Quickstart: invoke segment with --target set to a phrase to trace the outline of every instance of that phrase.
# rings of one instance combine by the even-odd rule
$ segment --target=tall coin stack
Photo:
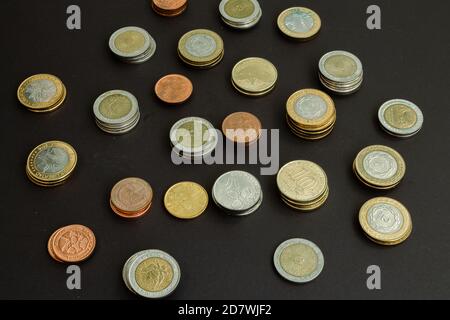
[[[216,33],[212,31],[204,29],[196,29],[184,34],[180,39],[178,45],[178,54],[181,60],[188,65],[195,68],[201,68],[203,69],[210,68],[218,64],[222,59],[224,55],[224,44],[222,38]]]
[[[145,62],[153,56],[156,50],[156,42],[147,31],[138,27],[130,26],[121,28],[112,34],[109,40],[109,46],[114,55],[124,62],[128,63],[137,64]]]
[[[248,29],[256,25],[260,20],[262,16],[262,11],[260,6],[257,0],[222,0],[219,5],[219,9],[221,17],[225,24],[233,28],[238,29]]]

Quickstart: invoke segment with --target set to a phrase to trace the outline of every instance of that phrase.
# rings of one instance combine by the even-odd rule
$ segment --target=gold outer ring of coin
[[[291,200],[288,199],[282,195],[281,196],[283,202],[293,209],[300,211],[308,212],[316,210],[324,205],[327,200],[329,196],[329,188],[327,188],[323,195],[316,201],[306,204],[301,204],[295,203]]]
[[[166,192],[164,198],[164,205],[167,211],[173,216],[177,218],[187,220],[197,218],[207,209],[209,202],[209,197],[207,192],[200,184],[189,181],[182,181],[171,186]],[[198,204],[197,208],[192,208],[192,206],[186,207],[183,205],[190,201],[193,204]],[[177,192],[176,189],[180,187],[186,188],[183,192]],[[173,196],[177,203],[173,203],[173,199],[169,199]]]
[[[363,179],[363,178],[359,176],[358,172],[356,171],[355,164],[353,164],[353,169],[354,173],[360,182],[364,184],[367,187],[372,189],[383,190],[389,190],[393,189],[398,186],[401,182],[401,181],[393,185],[391,185],[387,187],[382,187],[375,185],[371,184]]]
[[[275,86],[277,82],[278,78],[278,73],[277,69],[273,63],[266,59],[258,57],[250,57],[241,60],[235,64],[231,72],[232,82],[236,89],[242,93],[249,95],[255,94],[256,95],[262,95],[267,93],[271,91]],[[259,73],[265,75],[265,79],[261,80],[266,84],[257,88],[246,85],[247,81],[240,79],[242,75],[242,70],[247,70],[246,74],[249,73],[248,68],[254,73],[258,71],[265,71],[261,73]],[[243,76],[246,77],[245,73]]]
[[[362,228],[366,235],[368,235],[371,240],[375,240],[378,243],[396,243],[405,241],[408,236],[412,230],[412,222],[410,214],[407,208],[403,204],[396,200],[390,198],[384,197],[377,197],[379,198],[374,198],[366,202],[361,208],[359,212],[359,222]],[[372,229],[368,222],[367,215],[371,207],[375,205],[381,203],[385,203],[391,205],[399,210],[403,218],[403,224],[399,231],[392,234],[384,234]]]
[[[77,162],[77,154],[75,150],[72,146],[67,143],[60,141],[49,141],[41,144],[34,148],[29,155],[27,161],[27,174],[29,174],[29,177],[36,181],[40,182],[44,184],[51,184],[60,182],[66,180],[73,172],[76,166]],[[65,150],[68,156],[68,163],[65,168],[61,171],[57,173],[53,174],[49,174],[41,173],[34,167],[34,162],[36,157],[41,151],[51,147],[58,148]]]
[[[183,35],[180,39],[178,45],[178,51],[181,57],[183,57],[185,62],[191,62],[195,64],[208,64],[212,62],[212,61],[216,62],[216,61],[222,54],[224,50],[224,44],[222,38],[215,32],[210,30],[204,29],[196,29],[191,31],[190,31]],[[211,37],[215,40],[216,44],[216,49],[213,53],[208,56],[204,57],[197,57],[190,54],[185,48],[187,40],[197,34],[205,34]]]
[[[294,127],[293,125],[288,122],[288,126],[291,131],[295,134],[300,136],[304,136],[312,139],[321,137],[326,136],[332,132],[334,128],[334,126],[331,126],[323,130],[315,132],[316,131],[308,131],[297,128],[299,127]]]
[[[280,13],[278,17],[277,22],[278,27],[283,34],[291,38],[296,39],[302,41],[306,41],[311,39],[315,37],[319,32],[321,28],[321,20],[319,15],[314,11],[308,8],[302,7],[293,7],[287,9]],[[297,10],[302,11],[310,15],[314,22],[312,29],[304,33],[294,32],[288,29],[284,23],[285,18],[293,11]]]
[[[405,175],[406,171],[406,164],[402,156],[395,150],[389,147],[380,145],[373,145],[365,148],[359,152],[355,160],[355,170],[359,177],[369,184],[381,188],[390,188],[395,185],[399,184]],[[376,151],[385,152],[394,158],[397,163],[398,168],[394,176],[388,179],[378,179],[371,176],[364,170],[363,162],[366,156],[371,153]]]
[[[65,86],[63,84],[63,93],[61,99],[53,106],[49,108],[45,109],[32,109],[26,108],[30,111],[36,113],[48,113],[56,110],[60,108],[65,101],[65,100],[67,96],[67,91]]]
[[[57,77],[53,75],[49,74],[37,74],[29,77],[22,82],[19,86],[17,91],[17,95],[19,102],[29,110],[42,110],[42,112],[48,112],[54,110],[57,103],[59,103],[59,107],[64,100],[65,94],[64,95],[65,88],[62,81]],[[38,80],[49,80],[55,85],[56,89],[56,93],[54,97],[47,102],[32,102],[28,100],[25,96],[25,91],[30,82],[37,81]]]

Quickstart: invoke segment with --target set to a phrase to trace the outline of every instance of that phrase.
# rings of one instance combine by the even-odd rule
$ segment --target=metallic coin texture
[[[228,25],[236,29],[248,29],[256,25],[259,21],[262,15],[262,11],[258,1],[254,0],[222,0],[219,5],[219,11],[221,15],[223,21]]]
[[[162,101],[171,104],[179,104],[184,102],[189,99],[193,92],[193,85],[191,81],[186,77],[182,75],[176,74],[170,74],[163,77],[156,83],[155,88],[155,92],[158,98]]]
[[[147,31],[141,28],[133,26],[125,27],[119,29],[112,34],[109,40],[109,46],[111,51],[120,59],[125,62],[132,63],[141,63],[146,61],[152,57],[156,50],[156,42]]]
[[[237,143],[241,143],[250,144],[257,141],[261,135],[262,126],[260,120],[254,115],[250,113],[246,112],[237,112],[229,115],[225,118],[222,124],[222,131],[228,139]]]
[[[409,137],[418,133],[423,126],[424,118],[423,114],[419,107],[413,103],[409,101],[401,99],[394,99],[386,102],[379,108],[378,116],[380,123],[385,130],[386,131],[391,134],[398,137]]]
[[[65,89],[64,85],[60,79],[53,75],[47,74],[37,74],[25,79],[19,86],[17,93],[17,97],[21,104],[31,111],[40,112],[46,112],[53,111],[61,105],[65,97]]]
[[[178,45],[178,52],[181,59],[186,63],[194,67],[205,68],[211,67],[218,63],[223,58],[224,46],[222,38],[215,32],[205,29],[196,29],[184,34],[180,39]]]
[[[85,260],[91,256],[95,248],[96,240],[94,233],[87,227],[80,225],[69,225],[58,230],[52,237],[52,251],[57,258],[58,259],[64,262],[71,263],[80,262]]]
[[[115,207],[122,211],[129,212],[134,212],[139,211],[148,206],[152,201],[153,195],[153,191],[149,183],[142,179],[133,177],[124,179],[115,184],[111,192],[111,201]]]
[[[232,71],[232,79],[234,84],[243,91],[251,93],[260,93],[273,89],[277,81],[278,75],[276,67],[269,61],[265,59],[252,57],[253,58],[247,58],[240,61],[235,65]]]
[[[312,10],[307,8],[301,7],[293,7],[285,10],[279,15],[277,23],[278,23],[278,26],[282,33],[289,37],[300,40],[308,40],[312,38],[320,31],[321,27],[321,20],[318,14]]]
[[[168,189],[164,197],[164,204],[167,211],[174,216],[181,219],[193,219],[201,215],[207,208],[209,200],[208,194],[202,186],[194,182],[181,182],[174,185]]]

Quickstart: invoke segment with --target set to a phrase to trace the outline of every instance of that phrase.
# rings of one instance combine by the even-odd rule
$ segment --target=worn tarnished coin
[[[181,219],[193,219],[201,215],[206,209],[208,205],[209,199],[207,191],[200,185],[194,182],[184,181],[186,182],[181,182],[174,185],[168,189],[164,197],[164,204],[167,211],[174,216]]]
[[[71,225],[58,229],[52,236],[51,253],[60,261],[70,263],[82,262],[91,256],[95,248],[96,242],[95,236],[91,229],[82,225]]]
[[[142,179],[133,177],[124,179],[115,184],[111,191],[111,203],[118,209],[123,212],[132,214],[141,211],[146,208],[151,204],[153,196],[153,191],[149,183]]]
[[[222,125],[222,131],[225,136],[230,140],[234,142],[239,143],[250,144],[255,142],[259,139],[261,135],[262,127],[260,120],[254,115],[250,113],[246,112],[236,112],[229,115],[223,120]]]
[[[160,100],[169,104],[179,104],[184,102],[189,99],[193,92],[193,85],[191,81],[185,76],[177,74],[170,74],[163,77],[156,83],[155,88],[155,92],[157,96]]]
[[[269,61],[263,58],[251,57],[252,58],[247,58],[240,61],[235,65],[232,71],[232,81],[235,87],[242,93],[249,95],[255,94],[255,95],[268,93],[274,88],[277,81],[278,75],[276,67]]]
[[[303,239],[290,239],[279,245],[274,254],[274,260],[275,268],[282,277],[292,282],[299,283],[307,283],[317,278],[322,271],[324,266],[324,257],[319,247],[311,241]]]
[[[378,116],[380,123],[385,131],[392,135],[399,137],[410,137],[416,134],[421,130],[424,120],[423,114],[419,107],[413,103],[409,101],[401,99],[394,99],[386,102],[379,108]]]
[[[321,27],[321,20],[318,14],[312,10],[307,8],[301,7],[293,7],[285,10],[279,15],[277,23],[278,23],[278,26],[282,33],[292,38],[302,40],[308,40],[312,38],[320,31]]]
[[[31,111],[38,112],[48,112],[57,109],[64,101],[66,94],[65,86],[59,78],[50,74],[37,74],[25,79],[19,86],[17,93],[17,97],[21,104]]]

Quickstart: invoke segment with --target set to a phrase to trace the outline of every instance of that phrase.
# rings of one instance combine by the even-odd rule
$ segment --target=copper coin
[[[155,86],[155,92],[159,99],[160,99],[164,102],[171,104],[179,104],[184,102],[189,99],[193,92],[193,85],[191,81],[186,77],[182,75],[176,74],[170,74],[165,76],[158,81]]]
[[[152,4],[158,9],[164,11],[177,11],[181,9],[186,5],[187,5],[187,0],[152,0]]]
[[[232,114],[231,114],[225,118],[222,124],[222,130],[225,136],[232,141],[239,143],[243,143],[250,144],[258,140],[261,135],[262,126],[260,120],[254,115],[250,113],[246,112],[237,112]]]
[[[134,213],[142,210],[147,207],[152,201],[153,195],[153,191],[151,187],[145,180],[138,178],[127,178],[118,182],[113,188],[111,192],[111,196],[110,200],[113,205],[120,211],[133,214]]]
[[[131,213],[127,212],[124,212],[115,207],[113,203],[111,201],[110,203],[111,209],[112,209],[114,213],[123,218],[130,219],[136,219],[141,217],[148,213],[151,207],[151,203],[145,208],[139,211]]]
[[[53,241],[55,234],[61,229],[58,229],[51,235],[48,241],[47,248],[49,254],[55,261],[59,262],[63,262],[63,261],[57,258],[53,250]]]
[[[51,249],[57,260],[71,263],[83,261],[90,257],[94,250],[96,243],[96,239],[94,233],[87,227],[80,225],[69,225],[58,230],[53,236],[52,241]]]

